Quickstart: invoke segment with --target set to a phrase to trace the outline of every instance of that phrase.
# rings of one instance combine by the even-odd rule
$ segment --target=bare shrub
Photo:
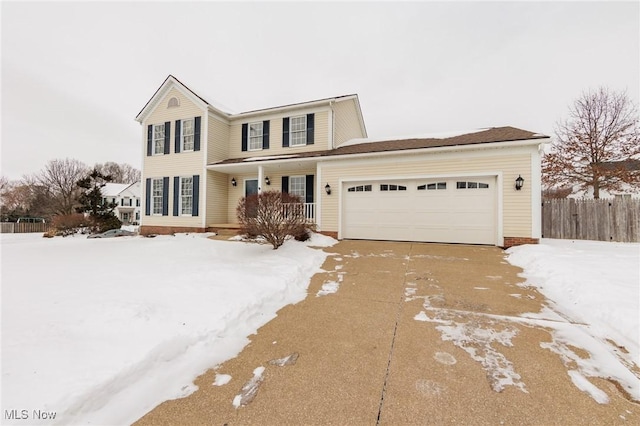
[[[60,234],[64,236],[72,234],[85,227],[90,225],[90,220],[80,213],[73,214],[59,215],[53,217],[51,222],[57,234]]]
[[[308,226],[306,222],[304,205],[300,197],[286,193],[275,191],[267,191],[245,197],[239,201],[236,211],[243,232],[249,235],[262,237],[276,249],[280,247],[288,237],[301,237],[308,233]]]

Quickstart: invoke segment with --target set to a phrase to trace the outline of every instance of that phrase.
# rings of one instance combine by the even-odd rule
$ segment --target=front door
[[[258,193],[258,180],[256,179],[248,179],[250,180],[245,180],[245,196],[253,195]]]
[[[248,197],[254,195],[258,193],[258,179],[249,179],[245,181],[245,196],[247,199],[246,207],[248,212],[246,212],[248,217],[257,217],[257,208],[258,206],[256,198],[249,200]]]

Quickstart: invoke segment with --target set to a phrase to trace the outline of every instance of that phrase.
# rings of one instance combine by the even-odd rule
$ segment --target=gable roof
[[[475,132],[444,138],[418,138],[385,140],[367,143],[365,138],[362,143],[350,144],[330,150],[306,152],[297,154],[287,155],[286,158],[297,158],[324,157],[389,152],[396,152],[420,149],[472,145],[476,145],[540,139],[548,139],[548,136],[512,127],[511,126],[490,128]],[[210,165],[236,164],[250,161],[255,162],[273,160],[278,158],[270,157],[250,157],[224,160]]]
[[[206,100],[179,80],[174,76],[170,74],[155,92],[136,116],[135,120],[141,123],[144,119],[157,104],[160,98],[172,87],[178,87],[202,104],[202,106],[214,111],[223,117],[229,119],[280,111],[312,106],[328,104],[354,98],[357,106],[362,128],[366,135],[366,130],[363,119],[357,94],[343,95],[332,97],[266,108],[253,110],[237,113],[233,112],[228,108],[220,104],[215,104]]]
[[[131,184],[113,183],[110,182],[105,184],[105,186],[101,188],[101,192],[104,197],[111,196],[117,196],[123,191],[131,186]]]
[[[640,159],[626,159],[628,160],[607,162],[593,163],[598,165],[602,170],[607,171],[622,171],[627,172],[636,171],[640,171]]]

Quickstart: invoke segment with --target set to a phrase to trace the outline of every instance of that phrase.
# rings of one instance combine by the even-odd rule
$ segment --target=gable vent
[[[180,104],[178,98],[174,97],[173,97],[169,99],[167,107],[170,108],[175,107],[179,107]]]

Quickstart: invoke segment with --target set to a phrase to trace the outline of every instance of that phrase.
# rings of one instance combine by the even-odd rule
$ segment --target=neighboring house
[[[632,178],[636,175],[636,180],[640,173],[640,159],[629,159],[629,160],[606,162],[599,163],[600,168],[606,174],[619,175],[626,175],[626,178]],[[599,198],[602,199],[622,198],[627,199],[636,199],[640,198],[640,184],[632,185],[622,182],[620,190],[606,190],[601,188],[599,192]],[[583,199],[593,199],[593,187],[590,187],[586,190],[575,187],[571,193],[566,198]]]
[[[115,215],[119,218],[124,225],[136,225],[140,223],[141,215],[141,185],[139,181],[132,184],[108,183],[102,188],[101,192],[103,196],[103,202],[108,202],[118,204],[114,211]]]
[[[240,197],[265,190],[287,191],[303,197],[308,220],[314,222],[318,231],[342,239],[361,239],[485,244],[506,247],[518,244],[537,242],[541,234],[540,214],[541,198],[541,145],[550,142],[547,136],[511,127],[491,128],[459,133],[374,140],[368,138],[357,95],[342,96],[240,113],[231,113],[205,100],[170,75],[135,118],[142,126],[143,180],[141,233],[204,232],[237,223],[236,208]],[[521,190],[515,188],[518,177],[525,179]]]

